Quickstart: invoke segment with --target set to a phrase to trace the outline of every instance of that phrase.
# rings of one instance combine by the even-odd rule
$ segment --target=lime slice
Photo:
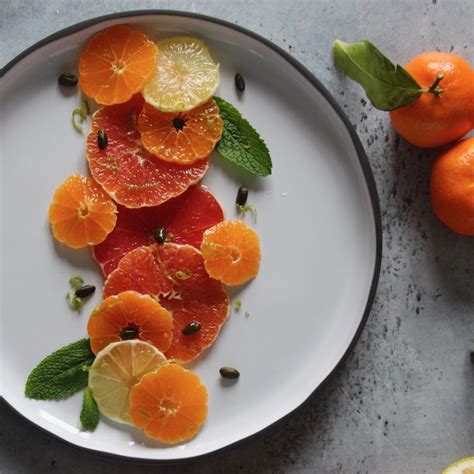
[[[457,461],[445,468],[442,472],[442,474],[474,474],[474,457],[468,457]]]
[[[219,84],[219,65],[214,63],[204,42],[192,37],[174,37],[157,42],[158,54],[155,72],[145,86],[143,93],[146,102],[164,112],[171,112],[188,111],[208,101],[213,95]]]
[[[147,373],[155,370],[166,361],[165,357],[156,347],[141,340],[134,340],[122,341],[110,344],[99,353],[89,371],[89,386],[101,413],[115,421],[130,424],[129,411],[129,394],[132,387]]]

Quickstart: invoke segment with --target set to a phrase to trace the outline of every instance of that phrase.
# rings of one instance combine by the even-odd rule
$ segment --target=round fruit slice
[[[195,436],[206,419],[207,413],[207,391],[197,375],[175,364],[166,364],[154,372],[146,375],[130,390],[130,419],[135,426],[143,428],[148,436],[170,444],[189,440]]]
[[[93,311],[89,319],[87,329],[90,339],[91,350],[96,354],[112,343],[132,339],[140,339],[155,346],[161,351],[165,351],[170,347],[172,336],[172,319],[170,313],[155,300],[149,296],[132,291],[126,291],[114,296],[108,297]]]
[[[261,254],[258,234],[240,221],[224,221],[209,229],[204,233],[201,248],[206,270],[211,277],[221,281],[227,285],[239,285],[256,276],[259,270]]]
[[[156,237],[164,237],[166,241],[181,244],[188,244],[200,248],[203,232],[208,228],[223,220],[223,212],[219,204],[212,194],[203,187],[197,185],[191,187],[179,197],[170,200],[160,206],[137,209],[129,209],[118,205],[117,223],[114,230],[103,243],[93,247],[93,256],[101,267],[103,273],[106,277],[116,268],[122,257],[135,248],[156,243]]]
[[[117,209],[114,203],[110,198],[94,180],[80,175],[71,175],[56,189],[49,210],[49,219],[54,237],[59,241],[73,248],[80,248],[101,243],[114,228],[117,219],[116,215]]]
[[[474,457],[468,457],[460,460],[450,465],[443,470],[442,474],[474,474]]]
[[[219,108],[215,100],[211,99],[208,102],[188,112],[168,113],[159,111],[151,105],[145,104],[138,118],[138,128],[140,132],[143,145],[150,153],[165,161],[182,164],[191,164],[206,157],[211,153],[222,134],[224,123],[220,115]]]
[[[173,316],[173,339],[170,347],[165,353],[167,357],[186,362],[193,360],[205,349],[213,343],[227,317],[229,304],[229,299],[221,283],[209,277],[204,267],[204,262],[200,252],[191,246],[166,243],[137,248],[123,257],[118,266],[110,275],[104,286],[104,298],[128,290],[133,290],[154,296]],[[187,336],[182,332],[192,321],[199,324],[199,330]]]
[[[164,112],[174,112],[190,110],[208,101],[213,95],[219,84],[219,65],[214,63],[204,42],[196,38],[190,37],[174,37],[157,42],[158,54],[155,72],[145,86],[143,91],[146,102]]]
[[[149,154],[142,146],[139,133],[136,126],[137,117],[143,106],[143,98],[138,94],[127,103],[103,108],[98,110],[93,116],[92,125],[92,132],[88,135],[87,156],[90,170],[93,177],[116,202],[130,208],[137,208],[145,206],[156,206],[183,193],[189,186],[198,182],[204,175],[208,167],[208,159],[200,160],[192,165],[182,165],[164,162]],[[107,146],[103,149],[99,149],[97,135],[99,130],[105,131],[108,141]]]
[[[82,90],[86,95],[95,99],[97,103],[107,105],[122,103],[127,101],[135,94],[141,90],[156,68],[157,48],[142,32],[136,31],[122,25],[117,25],[97,34],[90,39],[80,57],[79,66],[80,85]]]
[[[130,406],[129,401],[130,390],[140,380],[143,375],[153,371],[166,362],[164,355],[155,347],[145,342],[138,340],[129,340],[110,344],[98,354],[93,364],[89,370],[89,386],[101,413],[115,421],[131,424],[129,413]]]

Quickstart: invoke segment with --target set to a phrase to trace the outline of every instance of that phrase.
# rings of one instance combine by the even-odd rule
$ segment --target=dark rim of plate
[[[250,440],[280,423],[292,414],[307,404],[326,384],[329,380],[341,367],[348,357],[357,342],[368,319],[376,293],[380,272],[382,252],[382,231],[379,201],[375,182],[369,162],[363,147],[357,134],[341,107],[320,81],[304,66],[288,53],[270,41],[247,29],[229,22],[200,14],[169,10],[134,10],[110,14],[90,19],[68,27],[48,36],[25,50],[0,69],[0,77],[2,77],[19,62],[24,58],[38,49],[54,41],[105,21],[142,16],[174,16],[195,19],[212,23],[234,30],[252,38],[268,47],[281,56],[306,78],[323,96],[339,116],[350,135],[358,157],[366,182],[371,201],[375,225],[376,243],[375,263],[371,285],[363,315],[354,337],[340,360],[328,375],[300,405],[276,421],[255,433],[223,447],[200,455],[185,458],[169,459],[145,459],[108,453],[89,448],[79,446],[50,432],[24,416],[0,396],[1,400],[14,411],[34,426],[60,441],[89,453],[118,460],[147,464],[172,464],[198,460],[230,449]]]

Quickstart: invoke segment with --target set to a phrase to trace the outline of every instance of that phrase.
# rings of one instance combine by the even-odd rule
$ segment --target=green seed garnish
[[[245,314],[246,317],[250,317],[250,312],[246,311]]]
[[[154,237],[155,241],[159,244],[162,244],[166,242],[166,235],[164,227],[159,227],[161,228],[156,229],[154,233]]]
[[[219,371],[221,376],[224,378],[231,379],[235,379],[239,378],[240,374],[238,370],[234,368],[230,367],[221,367]]]
[[[58,84],[62,86],[68,87],[72,87],[77,85],[78,83],[78,79],[76,75],[74,74],[61,74],[58,78]]]
[[[238,73],[235,76],[235,85],[237,89],[241,92],[243,92],[245,89],[245,82],[242,76]]]
[[[75,290],[76,290],[81,287],[84,283],[84,279],[82,276],[78,275],[72,275],[69,280],[69,283],[71,287]]]
[[[243,185],[239,187],[236,199],[236,205],[240,207],[241,206],[245,206],[248,196],[248,190],[247,186]]]
[[[105,131],[101,130],[100,129],[97,133],[97,141],[99,149],[103,150],[107,147],[108,141],[107,135]]]
[[[201,326],[200,323],[199,323],[195,321],[191,321],[182,331],[182,334],[186,336],[192,335],[196,333],[200,330]]]
[[[128,328],[130,329],[125,329],[121,331],[120,336],[122,340],[129,340],[137,338],[137,337],[139,333],[138,329],[134,328]]]
[[[76,297],[81,298],[86,298],[92,295],[95,291],[96,287],[93,285],[82,285],[82,286],[76,289],[75,293]]]
[[[234,306],[235,311],[240,311],[242,303],[240,299],[239,299],[235,301]]]

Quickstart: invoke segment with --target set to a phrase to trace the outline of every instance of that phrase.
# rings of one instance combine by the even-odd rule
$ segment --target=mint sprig
[[[90,348],[90,344],[89,339],[82,339],[61,348],[43,359],[32,371],[28,377],[25,388],[25,395],[30,398],[40,400],[60,400],[68,397],[84,388],[88,386],[88,373],[86,368],[93,364],[95,357]]]
[[[96,402],[93,396],[91,389],[87,387],[84,392],[83,397],[83,402],[81,411],[80,416],[80,421],[82,426],[84,430],[89,431],[94,431],[98,424],[100,419],[100,413]]]
[[[253,175],[260,176],[266,176],[271,174],[272,170],[272,163],[269,151],[264,141],[257,132],[232,104],[219,97],[214,97],[219,107],[221,116],[224,122],[224,127],[221,139],[217,146],[217,150],[222,157],[238,166]]]

